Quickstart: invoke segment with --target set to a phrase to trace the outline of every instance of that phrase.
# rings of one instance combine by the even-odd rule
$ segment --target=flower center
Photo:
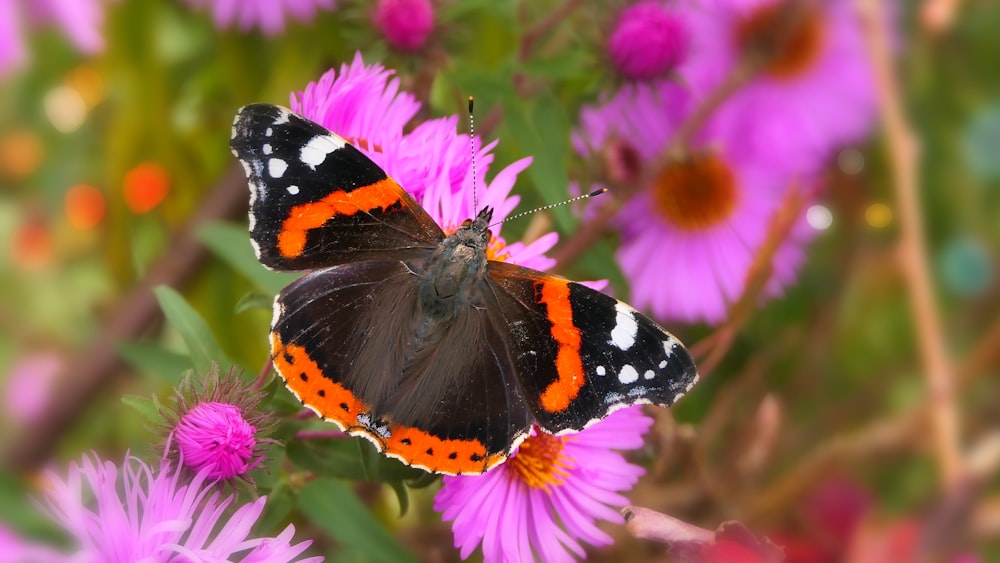
[[[529,436],[519,447],[515,455],[507,461],[506,466],[511,473],[530,487],[550,492],[552,486],[561,486],[568,474],[567,469],[571,468],[571,461],[563,454],[565,438],[538,431],[535,435]]]
[[[714,154],[706,154],[668,165],[659,175],[653,183],[653,199],[657,209],[670,223],[684,230],[697,231],[708,229],[727,219],[735,209],[738,196],[735,177],[725,162]]]
[[[238,407],[230,404],[214,402],[203,402],[194,407],[179,420],[174,432],[184,463],[197,471],[207,469],[211,478],[229,479],[244,473],[256,465],[250,461],[254,454],[256,443],[255,437],[256,429],[242,417],[242,413]]]
[[[818,57],[824,42],[825,29],[822,14],[809,3],[792,3],[780,0],[768,5],[764,5],[753,10],[738,23],[735,31],[736,41],[740,48],[757,54],[765,60],[764,72],[772,77],[785,79],[797,76],[808,70]]]

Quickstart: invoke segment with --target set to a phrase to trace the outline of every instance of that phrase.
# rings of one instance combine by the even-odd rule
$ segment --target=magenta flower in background
[[[628,7],[620,14],[608,39],[607,46],[609,57],[620,74],[629,80],[646,80],[662,76],[673,70],[688,57],[690,39],[688,30],[680,12],[672,9],[660,0],[644,0]]]
[[[618,492],[630,489],[644,472],[642,468],[628,462],[619,451],[639,449],[643,444],[643,436],[653,422],[643,414],[638,406],[617,411],[602,421],[578,433],[560,436],[533,432],[506,463],[481,476],[446,476],[435,500],[435,508],[446,522],[451,520],[457,548],[462,558],[466,558],[481,544],[485,561],[569,561],[586,555],[581,543],[598,546],[611,544],[613,539],[595,525],[598,519],[623,524],[619,509],[630,502]]]
[[[45,509],[77,543],[71,555],[73,561],[157,561],[161,562],[230,561],[246,563],[317,562],[323,558],[299,558],[312,541],[291,544],[295,529],[291,524],[275,537],[254,538],[249,535],[265,507],[266,496],[227,512],[234,501],[232,494],[223,499],[204,471],[188,482],[166,462],[157,469],[152,468],[136,457],[127,455],[121,468],[113,463],[85,456],[80,464],[72,463],[65,481],[51,472],[46,475]]]
[[[278,35],[284,31],[287,20],[291,19],[303,23],[309,23],[320,10],[333,11],[336,7],[336,0],[186,0],[192,7],[209,10],[217,27],[221,29],[236,27],[243,31],[249,31],[255,28],[270,36]]]
[[[691,57],[680,72],[696,96],[703,95],[731,72],[741,53],[773,47],[776,28],[783,12],[796,5],[801,11],[798,21],[788,33],[787,46],[776,53],[760,74],[739,90],[716,112],[714,120],[720,132],[731,139],[734,151],[746,153],[770,167],[781,167],[793,173],[812,173],[822,166],[836,147],[861,140],[873,124],[876,106],[874,84],[853,2],[846,0],[789,3],[776,0],[703,0],[698,7],[685,10],[691,27],[692,49],[698,56]]]
[[[53,24],[57,26],[78,51],[88,55],[95,54],[104,49],[104,39],[101,33],[104,16],[104,0],[0,0],[0,77],[25,63],[29,57],[25,44],[27,32],[32,28]]]
[[[434,8],[429,0],[379,0],[373,12],[373,21],[391,47],[401,51],[408,52],[417,51],[423,47],[431,33],[434,25]]]
[[[232,370],[227,376],[220,376],[216,368],[198,379],[186,378],[176,392],[175,408],[162,410],[166,423],[163,431],[167,434],[164,454],[175,466],[188,469],[195,473],[204,473],[207,478],[217,480],[248,479],[247,473],[264,460],[264,446],[274,441],[260,437],[274,426],[269,416],[257,409],[264,393],[248,388]]]
[[[7,376],[4,395],[5,413],[6,417],[18,422],[27,423],[37,420],[46,414],[60,372],[64,365],[63,359],[55,353],[48,352],[30,355],[16,360]]]
[[[631,286],[631,304],[651,311],[657,319],[715,323],[724,319],[728,305],[742,295],[750,268],[768,235],[769,228],[793,179],[761,164],[746,153],[733,149],[733,139],[717,133],[709,124],[698,139],[701,148],[655,172],[652,183],[629,200],[614,221],[623,236],[616,257]],[[664,80],[656,84],[643,84],[621,90],[615,97],[599,107],[585,108],[581,114],[581,129],[574,138],[574,146],[583,156],[596,157],[609,144],[627,144],[626,153],[633,155],[639,168],[658,161],[692,103],[685,88]],[[773,272],[764,293],[773,297],[793,281],[804,258],[803,245],[813,232],[801,217],[790,236],[778,249],[772,261]]]

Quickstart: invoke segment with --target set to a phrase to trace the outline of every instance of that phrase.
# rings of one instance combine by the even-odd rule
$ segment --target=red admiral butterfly
[[[587,287],[550,274],[487,258],[492,210],[487,207],[448,236],[415,200],[356,147],[319,125],[274,105],[254,104],[240,109],[233,124],[231,148],[246,170],[250,189],[249,237],[258,259],[274,270],[311,270],[277,294],[270,336],[273,364],[291,392],[306,406],[349,433],[365,437],[387,455],[432,472],[452,474],[482,473],[503,462],[529,433],[533,423],[554,435],[579,431],[620,408],[641,403],[670,406],[698,381],[691,355],[670,333],[626,304]]]

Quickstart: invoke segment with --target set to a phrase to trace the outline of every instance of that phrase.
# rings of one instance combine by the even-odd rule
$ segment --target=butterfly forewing
[[[250,236],[259,260],[268,267],[279,270],[305,270],[370,259],[384,258],[389,254],[403,258],[435,247],[445,235],[415,200],[362,152],[334,133],[281,107],[267,104],[252,104],[242,108],[234,119],[231,148],[247,172],[250,191]]]
[[[489,262],[489,278],[495,287],[498,306],[493,312],[495,323],[505,326],[511,356],[519,374],[519,382],[530,399],[535,418],[544,430],[554,433],[580,430],[620,408],[645,403],[668,406],[675,402],[694,385],[698,376],[693,360],[678,340],[657,324],[624,303],[583,285],[508,263]]]

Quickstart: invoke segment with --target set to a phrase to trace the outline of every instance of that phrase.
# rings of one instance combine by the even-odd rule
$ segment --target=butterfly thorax
[[[486,276],[487,250],[490,236],[487,227],[492,217],[492,208],[484,208],[474,220],[466,220],[456,232],[444,239],[422,268],[420,288],[420,306],[425,313],[436,319],[443,319],[455,316],[467,306],[482,306],[478,289]]]

